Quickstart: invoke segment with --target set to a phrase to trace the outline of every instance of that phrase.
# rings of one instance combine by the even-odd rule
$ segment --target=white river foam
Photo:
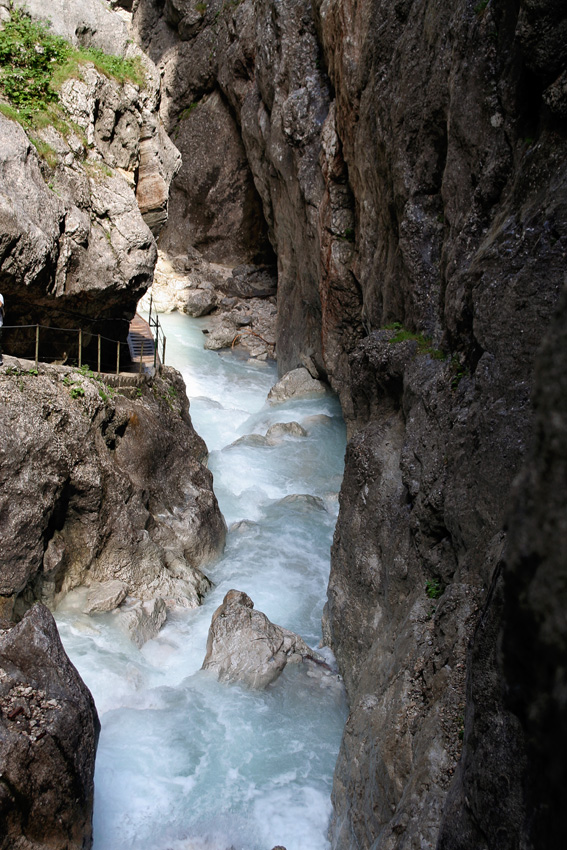
[[[247,520],[229,533],[223,559],[205,570],[215,585],[201,609],[171,613],[160,635],[139,651],[113,627],[112,615],[84,616],[79,599],[70,597],[55,614],[65,647],[95,697],[102,725],[95,777],[94,850],[269,850],[279,844],[290,850],[326,850],[332,776],[346,713],[343,691],[335,678],[311,678],[303,667],[293,666],[265,691],[255,693],[237,685],[220,685],[210,673],[201,670],[211,616],[229,588],[245,591],[271,620],[298,633],[314,648],[319,642],[329,568],[329,552],[337,511],[345,442],[344,426],[336,399],[331,396],[270,407],[265,404],[266,395],[277,378],[274,365],[248,362],[233,354],[204,351],[201,330],[207,322],[176,314],[163,317],[167,335],[167,362],[181,370],[188,388],[194,426],[208,444],[217,498],[228,525]],[[275,446],[232,445],[240,436],[265,433],[270,424],[297,421],[308,431],[308,437],[285,437]],[[298,493],[319,498],[281,501]]]

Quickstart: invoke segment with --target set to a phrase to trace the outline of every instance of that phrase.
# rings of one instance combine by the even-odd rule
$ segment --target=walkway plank
[[[128,336],[128,342],[131,360],[132,360],[132,371],[138,371],[140,368],[140,359],[141,359],[143,371],[153,371],[154,363],[154,353],[155,349],[153,336],[148,322],[137,313],[130,323],[130,328]],[[156,361],[159,364],[159,354]]]

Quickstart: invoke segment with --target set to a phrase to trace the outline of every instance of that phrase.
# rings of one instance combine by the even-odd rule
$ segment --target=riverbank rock
[[[93,780],[96,748],[100,726],[92,697],[65,653],[52,616],[44,605],[36,605],[27,613],[19,624],[0,633],[0,850],[55,848],[82,850],[91,847],[92,833]]]
[[[264,688],[277,679],[288,663],[297,663],[307,658],[322,660],[299,636],[270,622],[264,614],[254,609],[254,603],[245,593],[232,589],[226,595],[221,606],[214,612],[208,637],[206,657],[202,669],[210,669],[216,673],[220,681],[227,682],[239,681],[252,688]]]
[[[123,582],[116,580],[112,580],[91,585],[82,611],[87,614],[104,612],[113,610],[119,606],[122,601],[126,598],[128,591],[128,586]]]
[[[148,641],[156,637],[167,618],[167,607],[163,598],[159,597],[143,602],[138,599],[128,598],[122,606],[115,612],[120,626],[128,635],[134,644],[139,648]]]
[[[170,312],[176,310],[195,317],[209,316],[206,331],[205,348],[212,350],[232,348],[258,359],[275,358],[277,306],[274,297],[258,297],[249,292],[245,297],[225,294],[231,271],[230,267],[208,262],[196,249],[191,249],[186,255],[170,258],[160,249],[152,288],[141,301],[141,306],[147,310],[151,301],[157,312]]]
[[[324,383],[312,377],[308,370],[304,367],[300,367],[285,374],[271,390],[268,395],[268,402],[272,404],[282,403],[291,399],[321,395],[326,393],[327,389]]]
[[[128,588],[129,595],[144,602],[160,597],[170,606],[197,606],[210,584],[199,568],[222,552],[226,530],[212,487],[212,475],[201,462],[206,456],[206,446],[192,428],[184,383],[177,371],[165,367],[160,376],[139,379],[133,395],[130,387],[111,386],[81,370],[24,363],[6,356],[0,375],[0,442],[3,460],[0,466],[0,535],[4,541],[0,574],[0,590],[7,616],[19,617],[37,598],[54,607],[66,592],[78,586],[93,586],[93,599],[101,590],[112,591],[101,604],[107,611]]]

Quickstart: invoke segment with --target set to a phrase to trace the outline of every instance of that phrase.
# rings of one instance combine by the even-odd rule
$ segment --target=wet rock
[[[93,779],[96,748],[100,726],[92,697],[65,653],[52,616],[43,605],[35,605],[19,624],[0,635],[0,761],[2,768],[0,779],[0,847],[4,850],[13,848],[62,847],[77,850],[92,846]]]
[[[105,612],[113,610],[118,607],[128,594],[128,586],[123,582],[115,580],[92,585],[89,589],[83,609],[84,613],[88,614]]]
[[[98,380],[81,375],[78,370],[41,366],[38,374],[30,374],[21,361],[19,366],[0,372],[0,435],[5,454],[0,469],[0,530],[4,539],[0,591],[19,615],[38,597],[53,606],[72,588],[96,582],[119,581],[128,587],[130,594],[142,600],[161,596],[171,605],[196,606],[210,585],[199,568],[222,551],[226,529],[213,493],[211,475],[201,463],[207,449],[191,426],[184,384],[176,371],[165,368],[162,375],[141,384],[131,398]],[[32,476],[36,486],[31,489],[24,484]]]
[[[313,510],[322,511],[326,511],[327,509],[323,500],[319,497],[308,494],[291,494],[278,501],[278,504],[296,506]]]
[[[252,688],[264,688],[277,679],[287,664],[300,662],[307,657],[319,657],[299,636],[270,622],[264,614],[254,609],[253,601],[243,592],[231,590],[226,595],[221,606],[214,613],[208,635],[206,656],[202,668],[213,670],[221,681],[228,682],[238,681]]]
[[[324,394],[327,392],[326,385],[311,376],[307,369],[300,367],[289,372],[271,389],[268,395],[268,401],[273,404],[280,403],[292,399]]]
[[[164,599],[158,597],[153,599],[144,601],[130,598],[115,612],[119,625],[128,635],[134,644],[139,648],[148,641],[156,637],[167,618],[167,607]]]
[[[279,438],[288,436],[297,438],[306,437],[308,432],[298,423],[292,420],[292,422],[280,423],[276,423],[268,428],[266,435],[267,440],[279,440]]]
[[[225,348],[230,348],[235,338],[237,331],[233,323],[225,319],[220,323],[210,328],[209,332],[206,339],[204,347],[208,350],[219,350]]]
[[[182,310],[190,316],[197,317],[207,315],[217,306],[217,299],[216,295],[213,291],[201,290],[193,290],[187,292]]]

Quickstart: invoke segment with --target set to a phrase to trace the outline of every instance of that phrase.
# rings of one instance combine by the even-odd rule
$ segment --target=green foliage
[[[393,322],[385,326],[385,329],[397,331],[389,341],[390,345],[410,340],[417,342],[419,354],[427,354],[435,359],[441,360],[445,358],[444,353],[440,350],[433,347],[431,339],[425,336],[421,333],[418,333],[405,329],[400,322]]]
[[[440,580],[436,578],[427,580],[425,588],[426,594],[428,598],[436,600],[442,595],[443,591]]]
[[[451,381],[451,388],[455,391],[458,387],[462,379],[469,374],[468,368],[462,364],[457,356],[453,356],[451,362],[451,366],[453,374]]]
[[[13,105],[22,111],[42,109],[46,104],[57,100],[57,95],[50,86],[54,67],[66,62],[72,49],[65,40],[50,33],[44,25],[33,21],[25,11],[11,7],[9,19],[0,33],[0,84],[4,93]]]
[[[43,140],[38,138],[32,134],[29,134],[29,138],[36,149],[38,156],[46,162],[52,169],[56,167],[58,159],[57,154],[53,147]]]
[[[58,102],[58,90],[67,78],[80,76],[80,66],[91,61],[99,72],[122,83],[129,81],[140,86],[144,85],[145,75],[140,58],[128,59],[106,54],[96,48],[76,49],[62,38],[50,32],[49,23],[34,22],[28,13],[11,5],[10,18],[0,32],[0,91],[9,102],[0,105],[0,110],[7,117],[20,123],[27,131],[53,126],[64,135],[77,129],[67,118]],[[39,153],[51,166],[56,162],[55,151],[43,142],[31,138]]]
[[[96,69],[100,73],[121,83],[130,82],[143,88],[145,82],[145,72],[140,58],[127,59],[106,53],[97,48],[84,48],[72,51],[65,62],[54,69],[51,84],[52,89],[57,92],[66,80],[80,75],[80,66],[89,62],[93,63]]]
[[[203,2],[199,2],[195,4],[195,10],[201,14],[204,14],[207,8],[207,3]]]
[[[474,6],[474,11],[477,16],[482,16],[488,5],[489,1],[490,0],[481,0]]]
[[[94,373],[90,368],[89,364],[84,364],[76,369],[77,373],[83,377],[92,378],[94,377]]]
[[[70,390],[70,394],[71,398],[76,399],[85,396],[85,391],[83,387],[79,385],[73,385]]]

